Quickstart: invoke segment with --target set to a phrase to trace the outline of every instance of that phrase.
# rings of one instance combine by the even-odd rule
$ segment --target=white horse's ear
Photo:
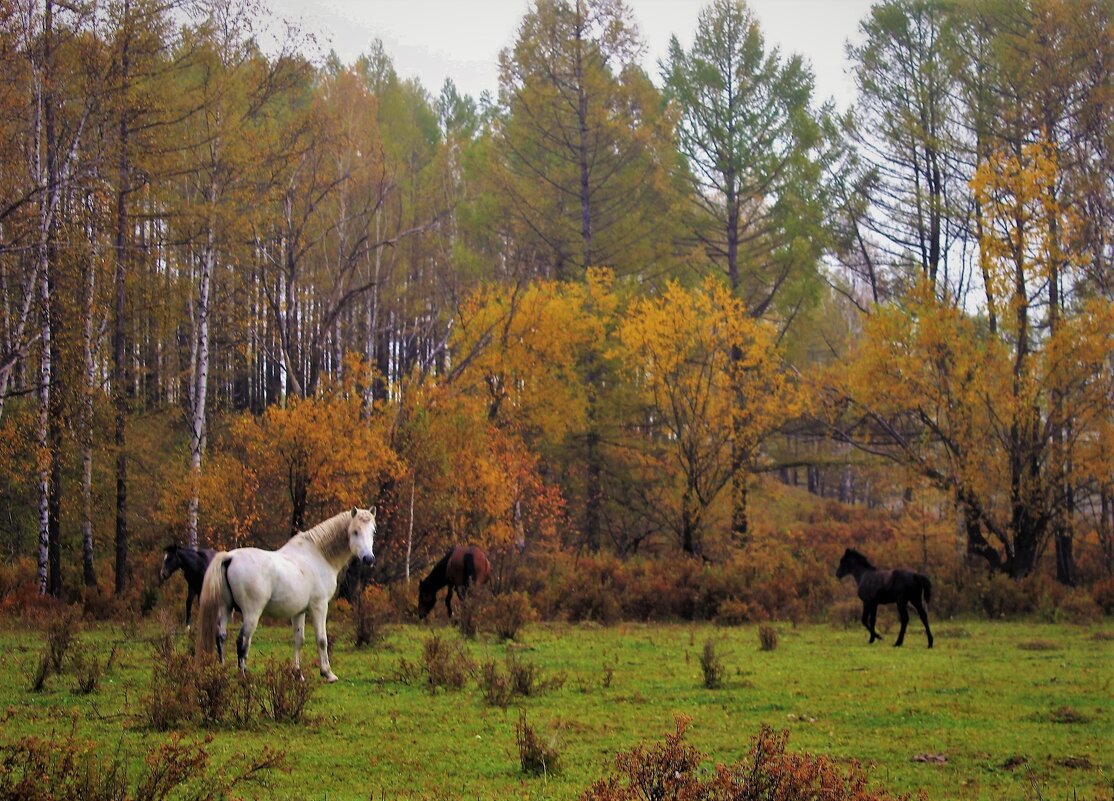
[[[357,513],[357,507],[353,507],[352,510],[351,515],[353,518],[356,517]]]

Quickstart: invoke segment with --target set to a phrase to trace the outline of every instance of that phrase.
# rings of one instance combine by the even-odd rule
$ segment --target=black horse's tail
[[[916,574],[916,579],[921,588],[925,604],[930,603],[932,590],[932,586],[931,582],[927,576],[920,573]]]

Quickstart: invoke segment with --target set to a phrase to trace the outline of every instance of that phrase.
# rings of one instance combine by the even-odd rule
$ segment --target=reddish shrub
[[[1092,598],[1096,605],[1101,609],[1104,614],[1109,615],[1114,614],[1114,576],[1097,581],[1092,588]]]
[[[843,770],[827,757],[787,752],[788,731],[777,733],[764,725],[753,741],[747,757],[731,765],[718,765],[713,774],[705,778],[701,765],[705,756],[685,741],[687,718],[679,717],[673,734],[667,735],[663,743],[649,747],[640,746],[617,755],[612,773],[592,785],[581,797],[581,801],[641,801],[645,799],[676,799],[686,801],[768,801],[772,799],[823,799],[827,801],[893,801],[908,799],[908,795],[895,796],[885,790],[872,787],[858,762]]]
[[[381,642],[385,634],[385,626],[396,618],[396,610],[388,591],[377,585],[368,585],[349,607],[348,616],[352,624],[354,645],[358,648],[365,646],[373,646]]]

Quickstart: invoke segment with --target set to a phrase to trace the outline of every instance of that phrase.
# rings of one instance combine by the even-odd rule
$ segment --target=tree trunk
[[[191,412],[190,469],[189,473],[191,485],[187,521],[187,534],[189,547],[196,549],[199,541],[198,535],[199,487],[202,457],[205,446],[205,426],[209,363],[209,336],[210,300],[215,251],[213,223],[210,218],[207,233],[207,243],[201,259],[197,307],[196,340],[197,357],[191,395],[193,402]],[[215,187],[211,186],[208,200],[211,204],[215,199]]]
[[[992,569],[997,571],[1005,568],[999,553],[984,537],[978,511],[974,505],[966,500],[960,495],[955,500],[963,516],[966,539],[966,553],[970,556],[974,556],[985,560]]]
[[[695,490],[691,487],[686,490],[682,499],[682,518],[681,522],[682,548],[687,555],[699,555],[701,551],[700,535],[701,523],[701,514],[699,504],[695,496]]]
[[[405,578],[408,585],[410,581],[412,550],[413,540],[414,518],[414,512],[416,481],[412,476],[411,483],[411,489],[409,507],[409,514],[405,560]]]
[[[78,435],[82,449],[81,509],[83,582],[87,587],[97,586],[94,558],[92,512],[94,398],[97,388],[95,342],[96,260],[91,258],[86,261],[86,273],[83,277],[83,311],[82,332],[83,382]]]
[[[116,494],[115,539],[115,594],[125,593],[129,582],[127,507],[127,474],[126,429],[129,387],[126,342],[127,314],[126,297],[127,254],[126,247],[128,231],[127,196],[130,190],[129,131],[126,107],[130,73],[130,0],[124,0],[121,25],[124,29],[120,55],[120,89],[125,108],[121,110],[118,126],[118,167],[116,201],[116,227],[114,241],[115,262],[114,275],[114,298],[112,383],[115,416],[114,431]]]
[[[40,595],[49,593],[50,503],[50,485],[52,474],[52,453],[50,434],[51,375],[52,375],[49,309],[49,292],[46,273],[46,245],[44,232],[40,247],[43,266],[39,272],[39,289],[41,324],[41,349],[39,379],[39,414],[36,441],[38,453],[39,527],[38,566],[38,583]]]
[[[588,430],[586,436],[586,473],[585,496],[585,540],[589,549],[594,552],[599,550],[600,543],[602,493],[601,481],[602,469],[599,448],[600,439],[596,418],[597,410],[594,398],[589,401],[588,420]]]
[[[750,543],[748,509],[748,482],[746,472],[741,468],[737,468],[732,477],[732,511],[731,534],[736,543],[744,547]]]
[[[39,419],[36,438],[38,447],[39,523],[38,578],[40,593],[60,594],[57,512],[58,502],[56,481],[59,477],[58,460],[57,400],[52,394],[56,390],[50,272],[52,251],[53,225],[52,208],[57,187],[54,133],[52,55],[53,2],[45,0],[41,71],[36,99],[34,172],[37,183],[44,187],[39,204],[39,242],[36,250],[40,323]]]

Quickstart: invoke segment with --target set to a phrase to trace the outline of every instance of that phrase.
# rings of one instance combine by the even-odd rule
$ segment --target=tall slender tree
[[[783,59],[776,47],[768,51],[756,19],[741,0],[717,0],[701,12],[691,49],[686,52],[674,36],[662,68],[667,94],[679,118],[677,138],[693,191],[692,231],[716,269],[724,272],[731,290],[756,318],[784,309],[788,318],[816,292],[818,263],[825,243],[824,170],[829,148],[822,119],[831,111],[813,107],[813,76],[799,55]],[[731,530],[741,542],[748,538],[745,467],[751,456],[743,446],[744,432],[740,430],[734,438],[733,512]],[[738,363],[743,353],[732,345],[731,360]]]

